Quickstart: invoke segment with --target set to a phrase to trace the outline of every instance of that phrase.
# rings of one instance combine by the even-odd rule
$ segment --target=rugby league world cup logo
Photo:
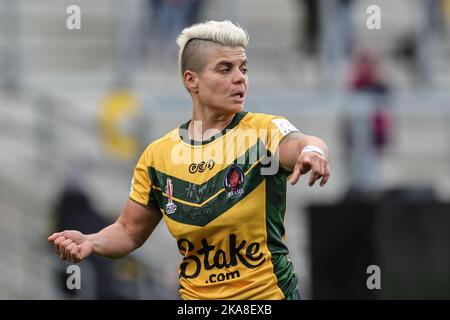
[[[166,213],[167,215],[172,214],[176,211],[177,207],[173,202],[172,198],[173,192],[173,185],[171,179],[167,178],[166,183],[165,191],[168,197],[168,202],[165,208]]]

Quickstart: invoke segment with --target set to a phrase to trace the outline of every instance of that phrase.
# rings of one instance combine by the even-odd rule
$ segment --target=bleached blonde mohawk
[[[215,21],[211,20],[203,23],[196,24],[184,29],[177,38],[177,43],[179,47],[178,58],[178,68],[181,73],[181,66],[183,53],[186,45],[189,41],[194,39],[210,41],[220,44],[220,45],[234,47],[239,46],[246,47],[248,43],[249,39],[248,33],[242,27],[227,20],[223,21]]]

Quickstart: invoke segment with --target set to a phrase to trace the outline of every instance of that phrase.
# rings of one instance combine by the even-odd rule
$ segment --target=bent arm
[[[162,216],[160,212],[154,209],[146,208],[129,199],[126,204],[122,213],[119,217],[116,222],[94,234],[87,235],[88,239],[93,243],[93,253],[100,256],[110,258],[118,258],[126,255],[143,245],[161,220]]]
[[[61,259],[73,262],[78,262],[93,254],[108,258],[116,258],[123,257],[142,245],[148,238],[158,224],[162,217],[161,213],[154,209],[149,209],[138,204],[130,200],[128,200],[122,213],[119,217],[116,222],[96,233],[87,235],[75,230],[67,230],[52,234],[47,240],[53,244],[57,253]]]
[[[280,161],[284,168],[291,172],[293,171],[300,153],[303,148],[308,145],[313,145],[319,147],[324,153],[325,159],[329,160],[329,150],[327,144],[321,139],[317,137],[308,135],[301,134],[296,132],[288,135],[280,144],[279,149],[279,153]]]
[[[291,184],[296,184],[301,175],[311,171],[311,175],[309,181],[309,185],[312,186],[316,180],[322,178],[321,186],[325,185],[328,180],[330,174],[329,161],[330,153],[327,144],[320,138],[299,133],[291,133],[279,144],[279,157],[281,165],[287,170],[292,173]],[[323,155],[313,151],[302,152],[303,148],[309,145],[318,147],[322,150]]]

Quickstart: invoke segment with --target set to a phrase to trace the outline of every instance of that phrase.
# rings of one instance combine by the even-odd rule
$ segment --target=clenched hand
[[[48,238],[49,242],[53,243],[57,253],[62,260],[66,260],[72,262],[78,262],[89,256],[93,251],[93,243],[89,240],[87,236],[82,233],[78,231],[72,230],[66,230],[61,232],[55,233]]]

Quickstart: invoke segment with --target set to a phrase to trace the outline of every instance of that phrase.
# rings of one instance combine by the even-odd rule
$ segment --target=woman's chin
[[[232,113],[237,113],[241,112],[244,108],[244,104],[242,103],[238,103],[240,104],[233,104],[231,107],[232,111],[234,112]]]
[[[239,104],[235,103],[237,104],[232,104],[225,106],[221,106],[215,109],[221,113],[234,114],[241,112],[244,108],[244,104]]]

